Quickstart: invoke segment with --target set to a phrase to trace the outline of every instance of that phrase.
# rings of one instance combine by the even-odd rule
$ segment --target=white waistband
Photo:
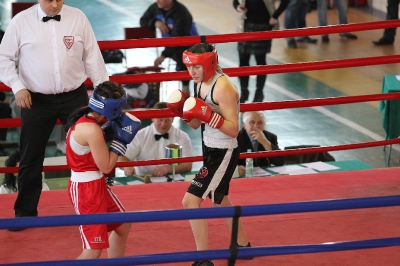
[[[204,139],[204,143],[207,147],[214,148],[227,149],[232,148],[232,149],[237,147],[238,146],[236,138],[227,138],[221,139],[215,138],[205,135],[204,134],[203,141]]]
[[[92,171],[78,172],[74,172],[72,169],[71,171],[71,181],[76,182],[87,182],[99,179],[103,177],[103,173],[100,171]]]

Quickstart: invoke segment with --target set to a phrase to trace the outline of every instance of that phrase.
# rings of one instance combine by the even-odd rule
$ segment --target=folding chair
[[[152,38],[157,38],[157,32],[144,27],[133,27],[129,28],[125,28],[125,39],[133,39]],[[167,71],[170,71],[170,68],[174,65],[176,65],[174,61],[170,58],[166,58],[167,62],[166,63],[167,67]],[[156,52],[156,56],[157,58],[160,54],[158,48],[158,47],[155,48]]]
[[[131,27],[129,28],[124,28],[125,38],[126,39],[135,39],[152,38],[156,38],[156,32],[144,27]],[[158,48],[159,47],[155,48],[156,52],[156,57],[160,56],[159,55]],[[128,59],[126,55],[126,59],[127,65],[128,67]]]
[[[320,152],[318,153],[291,155],[286,156],[285,160],[285,164],[297,164],[313,162],[322,161],[322,162],[329,161],[335,161],[335,159],[332,155],[327,152]],[[289,146],[284,148],[285,150],[292,149],[311,148],[316,147],[320,147],[320,145],[300,145],[298,146]]]
[[[152,38],[156,38],[156,32],[143,27],[131,27],[129,28],[124,28],[125,38],[126,39],[135,39]],[[159,72],[164,68],[160,67],[151,65],[152,66],[147,66],[141,67],[137,66],[129,67],[128,64],[128,58],[129,57],[125,56],[127,64],[127,67],[128,71],[134,71],[137,73],[155,72]],[[153,91],[156,102],[159,101],[159,95],[160,83],[158,82],[150,82],[149,85],[150,87]],[[159,55],[158,48],[155,48],[156,52],[156,57],[160,56]]]

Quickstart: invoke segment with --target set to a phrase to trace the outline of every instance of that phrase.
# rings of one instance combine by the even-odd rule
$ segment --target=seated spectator
[[[0,92],[0,119],[3,118],[11,118],[11,109],[8,102],[7,103],[6,95],[4,92]],[[0,128],[0,140],[6,140],[7,130],[7,128]],[[3,146],[0,143],[0,156],[4,156],[8,154],[4,151],[4,150]],[[0,44],[4,35],[4,31],[0,30]]]
[[[128,144],[125,156],[120,157],[119,161],[151,160],[165,158],[166,149],[165,148],[168,144],[176,143],[182,146],[182,157],[192,156],[192,145],[188,134],[177,128],[172,125],[174,117],[169,118],[152,118],[152,124],[140,130],[130,144]],[[139,175],[164,176],[172,173],[172,165],[166,164],[162,165],[151,165],[147,166],[125,167],[124,172],[126,176]],[[192,162],[181,163],[175,167],[175,173],[179,173],[190,172],[192,168]],[[154,109],[162,109],[167,107],[165,102],[159,102],[154,105]]]
[[[265,130],[264,131],[265,123],[265,117],[262,111],[255,111],[253,112],[247,112],[243,113],[243,121],[244,127],[240,131],[237,137],[239,149],[240,153],[246,152],[250,148],[252,152],[261,151],[280,150],[278,145],[277,136],[274,134]],[[276,166],[280,166],[284,165],[284,156],[279,156],[275,157],[254,158],[254,166],[262,166],[267,167],[272,165]],[[245,159],[239,159],[238,167],[239,175],[241,176],[245,174]]]
[[[153,90],[150,87],[148,83],[136,83],[132,84],[120,84],[125,90],[127,94],[127,108],[152,108],[155,103],[155,98]],[[116,75],[125,75],[138,74],[138,71],[128,69],[127,71],[121,73],[113,74]]]
[[[0,92],[0,119],[5,118],[11,118],[11,109],[9,104],[6,98],[6,94],[4,92]],[[6,139],[8,129],[6,128],[0,128],[0,141],[5,141]],[[0,156],[6,156],[7,154],[4,150],[3,146],[0,143]]]
[[[18,173],[7,173],[4,175],[4,179],[1,187],[0,188],[0,194],[16,193],[18,190],[17,179],[18,181]],[[19,165],[21,158],[19,150],[15,150],[12,154],[11,153],[5,162],[5,166],[8,167],[19,167]],[[48,186],[44,181],[42,184],[42,189],[43,191],[50,190]]]
[[[159,29],[163,38],[185,36],[197,36],[199,35],[191,14],[185,6],[176,0],[159,0],[155,3],[151,4],[140,19],[140,25],[153,31]],[[186,67],[182,60],[182,53],[190,46],[179,46],[175,47],[166,47],[158,58],[155,59],[154,66],[159,66],[167,58],[173,59],[176,63],[176,71],[181,71],[186,70]],[[189,80],[182,80],[183,90],[189,92]]]

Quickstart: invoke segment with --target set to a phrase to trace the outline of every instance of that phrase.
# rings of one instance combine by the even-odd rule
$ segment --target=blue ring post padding
[[[238,250],[237,242],[238,234],[238,228],[239,218],[241,215],[241,207],[239,206],[234,206],[234,213],[232,223],[231,241],[230,245],[231,255],[228,261],[228,266],[234,266],[236,261]]]
[[[107,224],[114,223],[137,222],[162,221],[213,218],[220,218],[233,217],[235,212],[234,207],[221,207],[217,208],[207,208],[157,211],[139,212],[111,213],[99,214],[75,215],[51,216],[43,217],[33,217],[11,218],[0,219],[0,229],[22,228],[45,227],[94,224],[102,223]],[[349,199],[331,200],[291,203],[242,206],[241,208],[242,216],[251,216],[292,213],[326,211],[381,207],[395,206],[400,205],[400,196],[384,196],[382,197],[376,197]]]
[[[134,256],[111,259],[79,260],[49,261],[43,262],[30,262],[22,263],[2,264],[0,265],[7,266],[64,266],[69,265],[89,266],[94,265],[98,266],[109,265],[117,266],[122,265],[141,265],[188,261],[214,259],[224,259],[229,258],[230,254],[229,249],[216,249],[218,250],[196,251],[169,253],[165,253],[146,255]],[[361,249],[378,248],[396,246],[400,246],[400,237],[395,237],[391,238],[387,238],[342,242],[305,245],[276,246],[270,247],[253,247],[239,250],[239,258],[254,256],[267,256],[312,253],[343,251]]]

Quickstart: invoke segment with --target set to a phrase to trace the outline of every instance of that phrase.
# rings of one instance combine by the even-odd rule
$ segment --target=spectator
[[[17,179],[18,181],[18,173],[6,173],[4,176],[3,182],[1,187],[0,188],[0,194],[16,193],[18,190]],[[5,164],[6,167],[19,167],[20,162],[21,158],[19,150],[15,150],[14,152],[10,154],[8,158],[6,159]],[[44,182],[42,182],[42,191],[48,191],[49,189],[48,185]]]
[[[383,45],[389,45],[393,44],[395,39],[396,31],[397,28],[386,28],[384,31],[383,37],[377,41],[373,41],[373,45],[374,44],[378,46]],[[400,0],[388,0],[387,3],[387,11],[386,20],[390,20],[399,19],[399,8]]]
[[[309,9],[309,0],[290,0],[289,4],[285,13],[285,28],[287,29],[306,28],[306,16]],[[311,43],[315,43],[318,41],[315,39],[307,36],[303,36],[305,37],[300,37],[296,39],[294,38],[288,38],[287,43],[289,48],[297,48],[297,42]]]
[[[239,94],[234,84],[223,72],[218,63],[217,51],[213,45],[206,43],[200,43],[191,47],[183,53],[183,59],[190,75],[196,84],[193,98],[178,90],[174,91],[168,99],[167,104],[169,109],[182,118],[194,129],[201,127],[202,134],[203,166],[196,175],[189,187],[183,199],[183,206],[187,209],[200,208],[202,202],[209,196],[215,206],[233,206],[229,197],[229,185],[238,162],[239,154],[237,142],[239,107]],[[197,250],[209,250],[207,222],[205,219],[189,220],[196,243]],[[249,243],[240,219],[239,218],[238,229],[237,247],[241,248],[250,247]],[[196,261],[191,266],[213,266],[213,261]],[[232,229],[232,219],[225,219],[228,227]]]
[[[182,156],[192,156],[192,145],[188,134],[172,125],[174,117],[168,118],[152,118],[152,124],[140,130],[135,138],[128,146],[125,156],[120,157],[119,161],[126,161],[145,160],[165,158],[165,148],[168,144],[177,143],[182,147]],[[172,165],[166,164],[161,165],[138,166],[134,167],[125,167],[124,172],[126,176],[139,175],[164,176],[172,173]],[[181,163],[175,167],[175,173],[179,173],[190,172],[192,168],[192,162],[188,162],[186,163]],[[165,102],[159,102],[154,105],[154,109],[162,109],[167,107]]]
[[[250,32],[263,31],[269,31],[275,29],[279,29],[278,18],[286,8],[290,0],[281,0],[280,4],[277,10],[275,10],[274,1],[252,0],[233,0],[233,7],[241,14],[238,27],[238,31]],[[254,55],[257,65],[267,65],[266,57],[268,52],[270,54],[272,41],[271,39],[247,42],[238,42],[239,62],[239,66],[241,67],[250,65],[250,58],[252,54]],[[263,91],[267,76],[265,75],[258,75],[256,82],[256,89],[253,102],[262,102],[264,98]],[[239,77],[241,89],[240,103],[244,103],[248,100],[249,94],[249,76]]]
[[[195,36],[199,35],[191,14],[185,6],[176,0],[158,0],[149,7],[140,19],[140,25],[151,30],[159,29],[163,38],[185,36]],[[185,46],[180,46],[178,47],[166,47],[159,57],[154,61],[154,65],[158,66],[167,58],[172,58],[177,63],[176,67],[176,71],[184,71],[186,68],[182,61],[182,52],[189,47]],[[189,81],[185,80],[181,82],[183,90],[189,92]]]
[[[71,176],[68,186],[69,198],[77,215],[124,212],[124,208],[117,197],[106,183],[105,175],[111,172],[114,168],[119,156],[125,155],[126,146],[134,138],[140,127],[140,121],[132,115],[121,113],[126,104],[126,93],[122,87],[110,81],[106,81],[98,85],[92,94],[88,106],[76,110],[69,116],[66,126],[67,132],[67,143],[66,150],[67,164],[71,169]],[[108,249],[108,258],[122,257],[125,253],[127,239],[131,227],[131,223],[115,223],[110,224],[80,225],[79,230],[81,237],[83,250],[77,259],[95,259],[100,257],[103,249]],[[99,123],[104,119],[108,120],[102,128]],[[109,149],[106,142],[108,138],[112,141]]]
[[[317,10],[318,16],[319,26],[326,26],[327,24],[327,14],[328,0],[318,0],[317,3]],[[334,2],[337,8],[338,14],[338,18],[339,24],[348,24],[347,13],[347,1],[345,0],[334,0]],[[344,37],[348,39],[357,39],[357,36],[353,34],[346,32],[338,34],[342,37]],[[326,43],[329,42],[329,36],[327,35],[322,35],[322,42]]]
[[[149,85],[149,83],[137,83],[133,84],[120,84],[125,90],[127,94],[127,108],[149,108],[153,107],[155,103],[155,99],[153,89]],[[122,73],[114,74],[115,75],[124,75],[137,74],[140,72],[133,70],[129,70]]]
[[[0,119],[3,118],[11,118],[11,109],[8,102],[6,98],[6,94],[4,92],[0,92]],[[7,130],[8,132],[7,128],[0,128],[0,140],[6,140]],[[4,151],[4,150],[3,146],[0,143],[0,156],[4,156],[8,154]],[[4,34],[4,31],[0,30],[0,44]]]
[[[263,151],[280,150],[278,143],[277,136],[274,134],[264,129],[266,123],[264,113],[260,111],[255,111],[253,112],[247,112],[243,113],[243,125],[244,125],[237,138],[238,139],[239,151],[240,153],[247,152],[248,149],[250,149],[254,152],[259,151]],[[275,157],[255,158],[254,161],[254,166],[268,167],[272,165],[276,166],[280,166],[284,165],[284,156],[279,156]],[[242,176],[245,174],[245,159],[239,159],[238,167],[239,175]]]
[[[7,118],[11,118],[11,110],[10,105],[8,101],[8,99],[6,99],[6,95],[4,92],[0,92],[0,119]],[[6,128],[0,128],[0,140],[2,141],[6,140],[7,133],[8,129]],[[4,149],[2,145],[0,143],[0,156],[6,156],[7,154]]]
[[[37,4],[19,13],[13,17],[6,31],[0,46],[0,80],[12,88],[17,106],[21,108],[21,116],[22,122],[20,144],[21,160],[18,175],[18,194],[14,207],[16,217],[38,216],[37,208],[42,188],[42,171],[47,143],[58,117],[64,125],[70,113],[88,103],[88,96],[84,82],[89,76],[95,86],[109,79],[103,59],[91,26],[86,16],[78,9],[65,5],[63,1],[38,0]],[[16,62],[19,58],[19,68],[17,73]]]

